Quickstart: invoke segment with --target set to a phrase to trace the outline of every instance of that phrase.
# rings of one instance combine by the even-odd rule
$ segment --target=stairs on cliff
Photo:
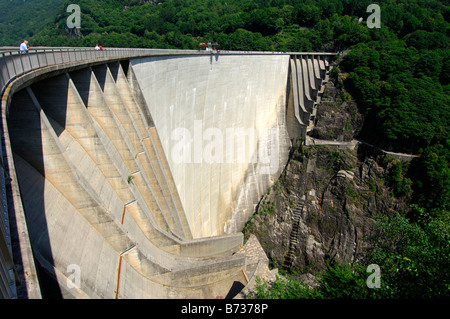
[[[286,271],[290,270],[291,267],[294,260],[297,249],[299,242],[299,233],[300,221],[305,205],[305,200],[303,199],[299,199],[297,205],[293,209],[293,222],[291,231],[289,239],[289,247],[285,257],[282,269]]]

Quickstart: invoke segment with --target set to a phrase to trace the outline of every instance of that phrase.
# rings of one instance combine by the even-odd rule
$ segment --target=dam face
[[[254,210],[255,205],[280,173],[286,163],[290,145],[285,122],[286,86],[288,75],[289,55],[259,56],[218,56],[160,57],[131,60],[131,63],[159,135],[192,232],[194,237],[205,237],[240,231]]]
[[[90,60],[54,68],[39,68],[13,81],[2,100],[3,142],[2,147],[8,197],[3,202],[11,217],[18,262],[12,263],[13,248],[9,253],[1,247],[2,265],[19,275],[26,284],[24,297],[39,296],[30,292],[39,285],[45,298],[51,286],[52,294],[65,298],[201,298],[234,297],[228,293],[238,284],[244,286],[267,268],[268,261],[260,245],[257,256],[244,246],[242,230],[262,196],[278,178],[287,162],[292,139],[305,135],[315,110],[315,101],[327,72],[328,62],[323,56],[278,54],[185,54],[179,55],[156,55],[134,58],[113,59],[101,62]],[[42,277],[48,277],[57,284],[46,285]],[[7,283],[8,277],[1,272],[0,279]]]

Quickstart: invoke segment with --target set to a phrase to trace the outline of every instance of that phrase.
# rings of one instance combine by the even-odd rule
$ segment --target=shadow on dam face
[[[37,83],[33,91],[29,88],[16,93],[10,106],[9,125],[10,139],[22,196],[22,203],[24,207],[27,224],[34,226],[28,227],[34,255],[36,260],[37,269],[42,296],[46,298],[62,298],[61,288],[54,280],[56,276],[54,269],[54,260],[50,241],[50,237],[45,210],[45,201],[44,194],[46,171],[44,156],[43,125],[42,112],[38,101],[33,92],[38,92],[49,97],[54,96],[54,92],[50,92]],[[67,86],[62,82],[58,90],[67,91]],[[65,119],[65,108],[60,108],[61,118]],[[67,104],[63,95],[59,95],[63,99],[62,104]],[[55,133],[61,133],[60,129],[56,128]]]

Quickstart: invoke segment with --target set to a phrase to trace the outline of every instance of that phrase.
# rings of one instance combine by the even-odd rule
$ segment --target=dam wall
[[[235,280],[243,280],[242,272],[246,267],[245,258],[231,256],[243,243],[242,234],[238,233],[204,240],[193,238],[178,199],[157,132],[142,112],[146,107],[131,88],[121,63],[114,62],[61,73],[26,86],[15,93],[8,108],[7,124],[12,153],[32,248],[40,273],[46,273],[56,281],[63,298],[135,298],[208,297],[225,294]],[[79,269],[81,276],[79,288],[67,287],[69,269]]]
[[[2,220],[0,224],[0,294],[6,298],[200,298],[233,297],[233,287],[246,285],[267,267],[267,258],[252,256],[243,241],[242,229],[262,196],[278,177],[286,164],[292,139],[307,132],[306,119],[311,119],[324,72],[320,68],[321,57],[309,60],[309,55],[258,53],[237,53],[205,54],[198,51],[124,50],[106,51],[104,56],[84,50],[52,50],[27,55],[3,54],[0,59],[2,96],[1,104],[2,128]],[[306,117],[301,118],[301,93],[303,97]],[[303,82],[294,83],[302,75]],[[304,62],[305,68],[296,67]]]
[[[285,116],[289,55],[213,55],[207,56],[153,57],[131,60],[132,67],[153,119],[165,153],[192,232],[194,237],[204,237],[236,232],[242,229],[261,197],[278,177],[287,160],[290,144],[287,132]]]

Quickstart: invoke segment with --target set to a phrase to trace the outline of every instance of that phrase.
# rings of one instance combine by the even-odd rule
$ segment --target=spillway
[[[321,56],[278,54],[207,54],[157,55],[75,64],[42,72],[42,68],[27,74],[27,80],[17,79],[15,87],[2,102],[3,125],[6,144],[3,151],[12,180],[12,191],[17,186],[33,257],[38,269],[37,277],[47,277],[56,282],[57,294],[64,298],[204,298],[225,297],[236,282],[245,286],[265,259],[249,258],[243,251],[242,229],[262,196],[279,176],[287,162],[292,138],[305,135],[329,62]],[[9,207],[10,215],[19,223],[18,207]]]

